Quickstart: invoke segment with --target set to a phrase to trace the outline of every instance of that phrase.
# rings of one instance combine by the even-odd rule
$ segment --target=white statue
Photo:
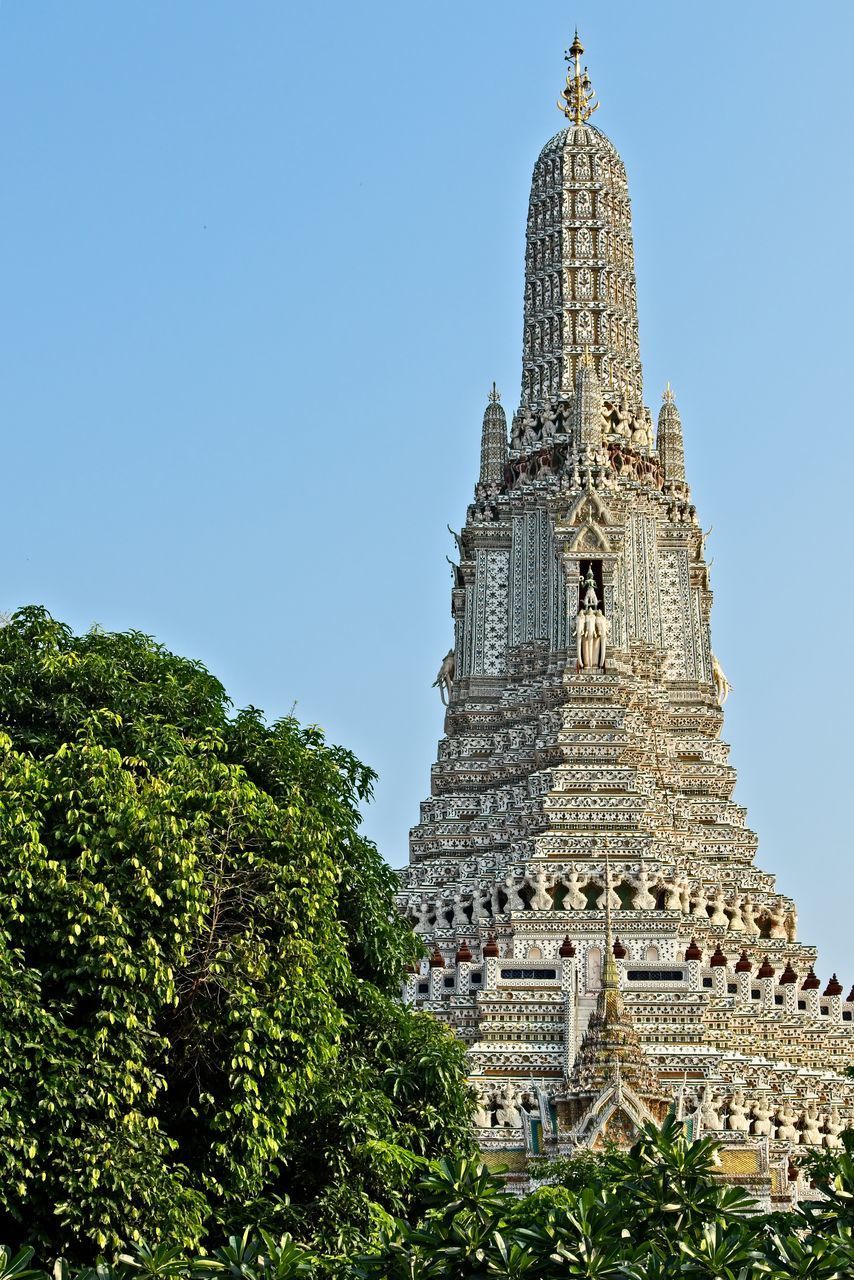
[[[664,906],[666,910],[681,911],[681,898],[680,889],[678,881],[674,879],[665,882],[666,893]]]
[[[597,665],[596,616],[592,605],[586,605],[581,622],[582,629],[581,660],[584,668],[591,668]]]
[[[428,932],[430,928],[430,920],[431,908],[425,897],[421,897],[420,901],[415,905],[414,909],[417,919],[414,927],[414,931],[419,934]]]
[[[492,1112],[490,1108],[490,1100],[487,1093],[480,1087],[476,1086],[475,1089],[477,1101],[473,1117],[473,1121],[474,1125],[480,1128],[492,1128]]]
[[[573,867],[568,878],[565,882],[567,890],[563,903],[563,909],[584,910],[587,906],[587,899],[580,887],[580,877],[575,867]]]
[[[786,918],[785,925],[787,938],[790,943],[795,943],[797,936],[797,930],[798,918],[797,909],[793,906]]]
[[[680,906],[682,913],[686,915],[690,914],[691,904],[690,885],[687,877],[683,873],[680,877],[678,882],[680,899]]]
[[[463,906],[463,901],[462,894],[458,892],[453,895],[453,907],[452,926],[460,928],[467,928],[470,922]]]
[[[501,1093],[496,1114],[498,1125],[516,1128],[521,1127],[522,1122],[520,1109],[517,1104],[515,1090],[508,1084]]]
[[[694,887],[691,897],[691,916],[708,920],[708,912],[707,908],[708,900],[706,892],[702,884],[698,882]]]
[[[796,1127],[796,1116],[790,1101],[786,1100],[784,1104],[778,1108],[778,1119],[777,1140],[794,1144],[798,1143],[800,1135]]]
[[[448,705],[455,675],[455,658],[453,650],[449,650],[442,662],[432,687],[438,687],[443,705]]]
[[[575,618],[573,635],[576,637],[576,649],[577,653],[576,670],[580,671],[584,666],[585,613],[582,607]]]
[[[828,1148],[835,1149],[841,1148],[843,1145],[840,1135],[846,1127],[841,1119],[838,1105],[833,1104],[831,1108],[830,1114],[826,1121],[826,1126],[825,1144]]]
[[[606,663],[606,657],[610,625],[601,608],[596,610],[594,621],[595,659],[595,665],[601,669],[605,669]]]
[[[719,925],[728,926],[729,921],[725,911],[725,900],[722,888],[718,888],[715,893],[712,903],[713,911],[710,921],[712,925]]]
[[[506,911],[510,912],[520,912],[525,910],[525,905],[517,887],[515,879],[511,872],[506,878],[504,882],[507,895]]]
[[[760,934],[760,928],[756,921],[756,909],[752,898],[749,894],[744,897],[741,910],[745,934],[752,937],[758,937]]]
[[[704,1090],[700,1108],[700,1114],[704,1130],[720,1131],[723,1126],[717,1103],[717,1098],[708,1084]]]
[[[551,441],[555,436],[557,427],[555,414],[548,396],[544,400],[541,410],[541,418],[542,424],[541,435],[542,441]]]
[[[731,1098],[729,1105],[728,1127],[732,1132],[749,1133],[750,1125],[745,1104],[745,1096],[742,1090],[738,1088]]]
[[[732,689],[732,685],[728,680],[716,656],[713,653],[712,657],[713,679],[716,697],[720,706],[723,707]]]
[[[744,932],[744,921],[742,913],[742,899],[737,894],[730,905],[732,913],[729,924],[729,931],[739,933]]]
[[[786,914],[782,903],[777,899],[768,912],[768,916],[770,924],[769,931],[769,937],[777,939],[787,939],[786,922]]]
[[[490,899],[491,913],[494,920],[500,915],[502,910],[499,896],[501,885],[500,880],[495,880],[491,886]]]
[[[656,903],[656,897],[649,891],[649,877],[645,865],[641,864],[635,883],[636,888],[632,898],[633,909],[642,910],[648,910],[655,909]]]
[[[602,890],[597,899],[597,906],[600,910],[604,910],[606,905],[606,896],[612,910],[622,910],[622,904],[618,893],[612,879],[609,889],[603,886]]]
[[[539,867],[533,880],[528,882],[533,889],[533,895],[530,901],[531,909],[537,911],[546,911],[552,909],[553,901],[547,890],[548,880],[544,869]]]
[[[753,1133],[758,1136],[772,1136],[772,1118],[773,1112],[766,1099],[762,1098],[752,1103],[753,1125]]]
[[[822,1146],[822,1136],[820,1132],[821,1120],[818,1113],[816,1100],[811,1100],[805,1109],[802,1120],[802,1141],[805,1145],[816,1146]]]

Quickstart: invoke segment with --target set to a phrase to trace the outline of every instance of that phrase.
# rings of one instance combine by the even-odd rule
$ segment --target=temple
[[[589,121],[597,105],[576,35],[560,105],[568,123],[545,145],[534,166],[527,225],[521,399],[509,425],[494,385],[483,416],[480,473],[458,542],[451,594],[454,641],[436,680],[447,709],[430,791],[410,840],[410,865],[401,872],[400,905],[426,944],[428,958],[406,979],[405,999],[446,1021],[468,1045],[471,1079],[478,1092],[477,1137],[486,1156],[524,1180],[531,1158],[632,1140],[641,1125],[675,1110],[691,1135],[712,1133],[721,1141],[722,1175],[749,1188],[765,1206],[783,1207],[810,1193],[800,1157],[807,1148],[835,1147],[854,1116],[853,989],[846,998],[836,976],[818,979],[816,949],[798,940],[796,904],[756,862],[757,841],[733,795],[735,776],[721,732],[729,685],[711,647],[712,599],[704,533],[686,477],[682,426],[673,391],[666,389],[656,425],[643,399],[630,207],[625,169],[613,144]]]

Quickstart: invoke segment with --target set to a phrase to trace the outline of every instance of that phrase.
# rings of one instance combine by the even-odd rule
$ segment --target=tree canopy
[[[286,718],[269,725],[255,708],[234,713],[222,685],[198,662],[175,656],[141,633],[74,635],[39,607],[17,611],[0,633],[0,1062],[0,1238],[83,1259],[148,1236],[188,1247],[246,1221],[346,1248],[348,1235],[359,1239],[377,1205],[397,1214],[405,1208],[419,1160],[467,1149],[469,1108],[461,1045],[434,1020],[401,1007],[395,995],[419,945],[394,908],[394,875],[360,832],[360,806],[369,798],[374,775],[347,750],[327,744],[321,731]]]

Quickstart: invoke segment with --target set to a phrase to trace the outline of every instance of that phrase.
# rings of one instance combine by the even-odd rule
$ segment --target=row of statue
[[[476,1104],[473,1116],[473,1124],[479,1128],[520,1128],[523,1122],[522,1111],[532,1111],[535,1105],[527,1092],[517,1090],[509,1083],[494,1094],[480,1086],[475,1086]]]
[[[704,1131],[729,1131],[747,1135],[762,1136],[796,1145],[806,1145],[816,1147],[838,1148],[842,1146],[841,1134],[848,1127],[842,1119],[838,1106],[833,1103],[828,1114],[820,1114],[817,1101],[811,1100],[798,1112],[788,1098],[777,1105],[765,1097],[749,1102],[743,1090],[737,1089],[728,1100],[715,1092],[711,1086],[706,1086],[696,1111]]]
[[[549,873],[542,865],[518,881],[511,872],[503,879],[485,881],[469,892],[457,891],[432,902],[425,896],[409,901],[409,914],[417,933],[431,932],[434,927],[466,929],[485,917],[495,919],[504,914],[526,912],[604,910],[607,899],[604,877],[581,873],[574,865],[568,874]],[[719,885],[711,894],[701,882],[693,882],[685,875],[651,877],[643,865],[634,878],[616,873],[610,884],[610,906],[613,911],[673,910],[736,934],[794,941],[797,929],[797,912],[780,897],[767,906],[757,904],[750,893],[727,896]]]
[[[527,404],[514,415],[511,431],[510,448],[517,451],[552,442],[557,436],[570,434],[572,410],[571,400],[559,400],[553,403],[547,395],[537,411]],[[602,439],[626,443],[634,450],[647,451],[653,448],[654,431],[650,410],[645,406],[632,406],[628,394],[625,390],[618,400],[610,399],[603,401],[601,412]]]

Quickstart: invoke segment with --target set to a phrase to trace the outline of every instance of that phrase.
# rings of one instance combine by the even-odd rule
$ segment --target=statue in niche
[[[802,1142],[808,1146],[822,1146],[822,1136],[820,1132],[820,1120],[816,1100],[811,1100],[806,1107],[802,1119]]]
[[[742,912],[742,899],[737,894],[730,905],[732,913],[729,924],[729,931],[739,933],[744,932],[744,922]]]
[[[769,938],[780,939],[787,939],[787,934],[785,920],[785,912],[780,901],[778,899],[768,911],[769,929]]]
[[[640,910],[650,910],[656,908],[656,897],[649,891],[649,877],[645,865],[641,864],[637,878],[635,882],[636,888],[632,900],[633,909]]]
[[[537,438],[537,423],[536,418],[529,406],[526,406],[520,427],[520,442],[521,446],[529,446],[536,442]]]
[[[683,874],[679,878],[680,907],[683,914],[690,915],[691,905],[690,885],[687,877]]]
[[[462,893],[458,892],[453,895],[453,913],[451,923],[453,927],[467,928],[470,923],[463,904]]]
[[[491,904],[491,911],[493,919],[497,918],[501,913],[500,897],[499,896],[501,883],[498,879],[491,883],[491,892],[490,896]]]
[[[597,899],[597,908],[604,911],[606,904],[606,899],[610,904],[611,910],[622,910],[622,904],[616,888],[612,879],[609,890],[604,885]]]
[[[748,1118],[744,1092],[739,1088],[733,1095],[729,1104],[728,1126],[729,1131],[748,1134],[750,1129],[750,1123]]]
[[[609,630],[609,623],[600,607],[595,611],[594,629],[595,651],[595,665],[603,671],[606,667],[606,658]]]
[[[488,1094],[480,1086],[475,1086],[476,1100],[476,1104],[473,1116],[473,1122],[476,1127],[483,1128],[491,1128],[493,1115],[490,1105],[490,1099]]]
[[[580,879],[577,869],[573,867],[568,878],[565,882],[567,888],[567,892],[564,899],[564,909],[583,910],[587,908],[587,899],[580,887]]]
[[[679,885],[677,880],[672,880],[666,884],[666,893],[664,907],[668,910],[681,911],[681,897]]]
[[[723,890],[719,887],[715,893],[712,902],[712,914],[709,921],[713,925],[720,925],[728,927],[729,921],[725,911],[725,900]]]
[[[798,918],[797,909],[793,906],[791,910],[786,917],[785,926],[787,938],[790,943],[795,943],[797,936],[797,928]]]
[[[522,447],[523,417],[521,410],[517,410],[513,418],[511,431],[510,448],[516,451]]]
[[[717,1131],[722,1130],[723,1126],[718,1106],[718,1101],[710,1086],[706,1085],[703,1094],[699,1110],[704,1130]]]
[[[772,1136],[772,1117],[773,1113],[766,1099],[759,1099],[752,1104],[753,1126],[753,1133],[758,1136]]]
[[[557,424],[555,411],[548,396],[546,396],[541,409],[541,439],[544,441],[552,441],[557,431]]]
[[[634,418],[631,439],[632,447],[636,449],[650,449],[652,442],[652,425],[647,408],[642,408]]]
[[[426,898],[422,896],[419,902],[412,907],[416,918],[414,926],[414,932],[421,934],[428,932],[430,928],[431,924],[430,918],[431,914],[431,907]]]
[[[514,1128],[518,1128],[522,1126],[521,1112],[518,1106],[514,1089],[508,1084],[500,1094],[496,1117],[498,1125]]]
[[[447,653],[440,666],[439,671],[432,687],[438,687],[443,705],[448,706],[452,690],[455,672],[455,656],[452,648]]]
[[[825,1126],[826,1131],[825,1142],[826,1147],[832,1149],[842,1148],[843,1144],[840,1136],[847,1126],[842,1123],[838,1105],[833,1104],[831,1108],[830,1114],[826,1121]]]
[[[613,432],[625,440],[628,440],[631,435],[631,411],[629,407],[626,390],[624,388],[613,418]]]
[[[506,910],[509,912],[521,912],[525,910],[525,906],[524,901],[521,896],[514,877],[511,872],[505,879],[504,884],[507,896]]]
[[[760,928],[756,921],[756,909],[752,898],[748,893],[743,900],[741,910],[745,935],[756,937],[760,935]]]
[[[694,887],[691,897],[691,915],[708,921],[708,899],[706,891],[703,884],[698,882]]]
[[[544,869],[539,867],[532,882],[533,895],[530,901],[531,909],[537,911],[546,911],[552,909],[553,901],[547,890],[548,880]]]
[[[786,1100],[784,1104],[778,1108],[778,1117],[777,1140],[797,1144],[799,1140],[799,1132],[796,1126],[796,1116],[790,1100]]]

